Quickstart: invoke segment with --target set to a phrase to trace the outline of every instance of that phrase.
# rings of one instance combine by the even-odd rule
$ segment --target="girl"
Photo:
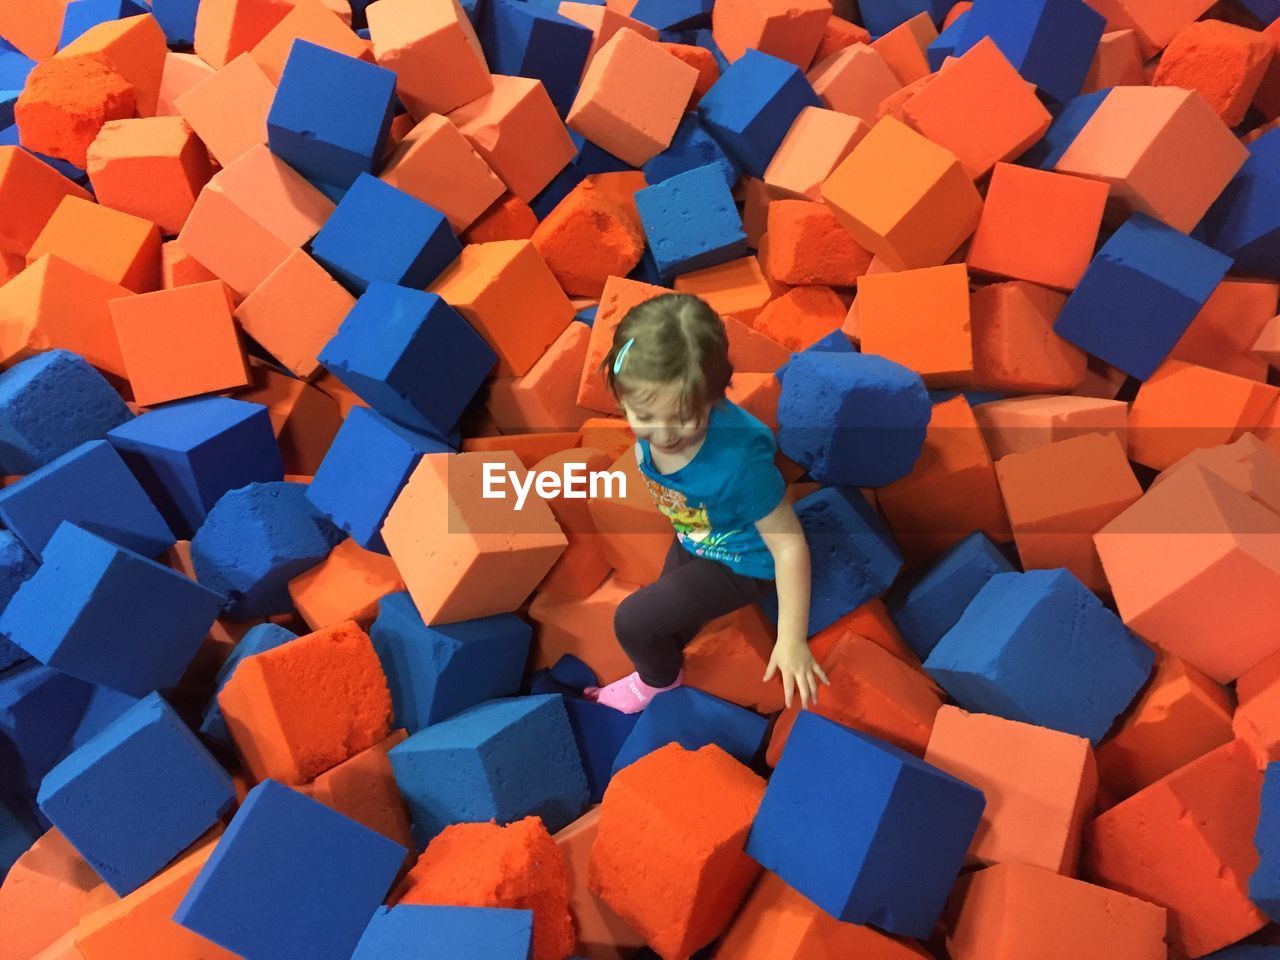
[[[658,580],[628,596],[617,608],[614,623],[616,637],[637,671],[602,688],[587,687],[587,696],[629,714],[642,710],[654,695],[682,684],[683,648],[706,623],[755,601],[776,588],[779,612],[777,638],[763,681],[780,675],[788,708],[797,690],[804,707],[817,700],[818,679],[830,683],[821,667],[812,659],[807,641],[811,562],[802,529],[785,493],[785,483],[774,462],[776,440],[767,426],[724,396],[732,374],[724,322],[704,300],[689,294],[664,294],[631,308],[620,323],[601,369],[637,440],[635,451],[641,474],[660,511],[670,519],[677,532]]]

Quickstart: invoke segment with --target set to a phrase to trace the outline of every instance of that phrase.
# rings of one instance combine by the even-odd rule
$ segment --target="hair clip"
[[[624,345],[618,353],[614,363],[613,370],[615,375],[620,372],[624,359],[629,349],[634,342],[635,337],[631,337]]]

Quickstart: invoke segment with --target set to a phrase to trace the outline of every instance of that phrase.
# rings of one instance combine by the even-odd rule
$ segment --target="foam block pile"
[[[951,958],[955,960],[1258,960],[1280,954],[1280,4],[1273,0],[260,0],[13,0],[0,15],[0,960],[386,960],[425,956],[483,960]],[[777,464],[811,551],[810,649],[831,680],[808,710],[762,679],[777,633],[776,596],[708,623],[686,649],[686,684],[627,716],[582,696],[634,669],[613,635],[618,605],[658,578],[673,532],[641,481],[629,428],[598,369],[627,310],[669,290],[702,296],[724,317],[734,374],[728,397],[777,432]],[[487,496],[494,469],[514,484],[575,469],[622,475],[586,498]]]

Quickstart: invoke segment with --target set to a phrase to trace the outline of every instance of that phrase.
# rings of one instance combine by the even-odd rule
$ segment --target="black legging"
[[[652,686],[667,686],[675,681],[682,667],[683,649],[706,623],[760,599],[775,589],[775,580],[756,578],[736,573],[721,562],[693,555],[673,539],[658,580],[637,590],[622,601],[615,610],[614,629],[618,641],[635,666],[642,680]]]

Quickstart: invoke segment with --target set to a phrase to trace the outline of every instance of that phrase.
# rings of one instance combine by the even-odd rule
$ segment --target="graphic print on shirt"
[[[699,504],[696,508],[690,506],[684,493],[667,487],[654,481],[646,475],[641,474],[658,508],[669,519],[675,529],[678,539],[697,545],[696,554],[716,556],[725,551],[712,549],[737,530],[714,532],[711,527],[706,504]]]

